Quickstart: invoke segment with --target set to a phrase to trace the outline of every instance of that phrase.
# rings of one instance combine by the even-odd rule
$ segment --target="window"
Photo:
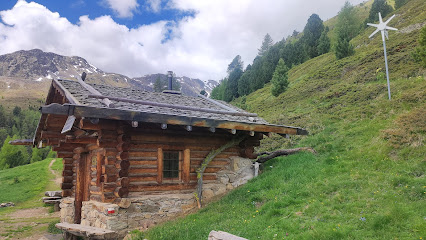
[[[180,177],[180,169],[181,152],[179,151],[164,151],[163,154],[163,178],[166,179],[179,179]]]

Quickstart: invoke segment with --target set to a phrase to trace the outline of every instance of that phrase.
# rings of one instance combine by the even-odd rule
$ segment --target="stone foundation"
[[[119,204],[104,203],[93,201],[89,201],[83,202],[81,217],[81,224],[83,225],[113,230],[121,234],[125,234],[128,230],[137,228],[144,229],[169,219],[186,213],[197,208],[194,192],[184,193],[179,193],[165,192],[155,194],[145,195],[138,193],[130,196],[130,198],[122,199]],[[255,176],[252,160],[238,157],[231,157],[231,165],[218,172],[216,181],[206,182],[203,186],[203,202],[207,202],[214,197],[222,195],[234,188],[244,184]],[[64,198],[61,202],[61,222],[74,223],[74,198]]]

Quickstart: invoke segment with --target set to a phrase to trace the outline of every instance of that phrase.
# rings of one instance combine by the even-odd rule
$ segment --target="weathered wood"
[[[119,143],[116,145],[116,149],[120,152],[129,151],[131,148],[131,144],[127,142],[122,142],[124,143]]]
[[[301,151],[306,151],[316,154],[316,152],[313,148],[307,147],[300,147],[302,148],[287,149],[279,150],[272,152],[263,152],[256,154],[259,157],[256,162],[263,163],[273,158],[280,156],[289,155],[297,153]],[[262,156],[265,155],[267,156]]]
[[[199,127],[212,127],[226,129],[234,129],[242,131],[269,132],[296,135],[306,135],[308,134],[306,130],[294,127],[269,124],[265,124],[241,122],[231,122],[226,120],[222,120],[202,118],[173,115],[165,113],[155,113],[132,111],[127,111],[119,109],[109,109],[86,106],[72,106],[74,110],[74,116],[79,117],[88,117],[104,119],[109,119],[131,121],[135,121],[170,124],[175,125],[189,125]],[[41,112],[44,114],[68,115],[71,106],[67,105],[51,104],[50,105],[42,107]],[[96,130],[101,129],[99,126]]]
[[[157,176],[157,181],[160,185],[162,183],[163,177],[163,150],[162,148],[158,148],[157,157],[157,172],[156,170]],[[134,173],[144,173],[142,172],[135,172],[136,169],[131,168],[129,171],[129,172]],[[149,173],[150,172],[143,172],[145,173]],[[155,173],[156,172],[152,172],[150,173]],[[140,170],[139,168],[138,170]]]
[[[73,177],[71,176],[63,176],[62,178],[62,182],[65,183],[72,183],[73,179]]]
[[[116,161],[115,166],[118,169],[124,170],[128,170],[130,166],[130,162],[126,160],[121,160],[123,161]]]
[[[129,186],[130,182],[130,181],[129,177],[121,177],[123,178],[118,178],[117,181],[117,185],[123,187],[127,188]]]
[[[67,197],[72,196],[73,193],[71,189],[63,189],[62,192],[62,197]]]
[[[102,198],[100,194],[99,195],[95,194],[91,194],[90,196],[90,200],[93,201],[101,202],[102,200]]]
[[[129,189],[124,187],[117,187],[114,192],[114,194],[117,198],[118,197],[124,198],[127,197],[129,193]]]
[[[183,155],[182,174],[183,174],[182,178],[185,183],[188,183],[190,179],[190,161],[191,153],[190,149],[186,149],[183,151]]]
[[[110,183],[102,183],[101,186],[102,186],[101,189],[103,193],[108,192],[114,192],[115,188],[116,190],[117,184],[114,182]]]
[[[158,156],[158,152],[156,151],[130,151],[129,150],[128,155],[130,158],[145,157],[156,157]]]
[[[116,199],[116,195],[115,197],[114,193],[104,193],[102,196],[102,202],[109,203],[115,202],[113,201]]]
[[[130,176],[129,178],[131,182],[146,182],[157,181],[157,175],[146,175],[140,176],[142,175],[138,175],[134,176]]]
[[[33,139],[17,139],[15,140],[9,141],[9,144],[12,145],[24,145],[31,146],[35,143],[33,143]]]
[[[99,186],[101,183],[102,168],[103,162],[103,157],[101,153],[99,151],[97,154],[96,171],[96,184]]]
[[[61,196],[62,191],[46,191],[45,194],[45,196],[52,197],[61,197],[62,195]]]
[[[44,200],[43,198],[43,203],[48,204],[56,204],[60,203],[61,199],[51,199],[47,200],[49,199]]]
[[[129,171],[127,170],[119,170],[118,175],[119,178],[124,177],[128,177],[129,175]]]
[[[63,176],[72,176],[73,175],[73,171],[71,170],[63,170],[62,175]]]
[[[153,166],[157,166],[157,158],[153,158],[150,160],[131,160],[129,161],[131,166],[136,168],[145,166],[149,165],[150,167]]]
[[[97,142],[97,138],[91,137],[87,137],[83,138],[67,138],[65,139],[65,143],[72,143],[89,144],[96,144]]]
[[[215,231],[213,230],[209,233],[208,240],[243,240],[248,240],[248,239],[237,236],[226,232],[220,231]]]
[[[116,122],[114,121],[102,119],[100,121],[98,124],[94,124],[88,119],[81,119],[79,123],[79,127],[80,129],[89,130],[115,130],[117,126]],[[91,116],[87,116],[85,117],[89,117]]]
[[[71,151],[65,152],[61,151],[63,152],[57,152],[58,159],[59,158],[70,158],[72,157],[74,153]]]
[[[117,159],[122,160],[128,160],[129,158],[129,152],[125,151],[127,152],[118,152],[116,156]]]
[[[131,183],[129,188],[130,192],[134,192],[153,191],[162,191],[179,190],[183,190],[194,189],[196,185],[195,183],[185,184],[179,183],[173,184],[173,183],[153,184],[137,184]]]
[[[162,163],[161,165],[161,170],[160,172],[159,167],[155,168],[136,168],[130,167],[128,172],[131,174],[137,174],[152,173],[156,173],[161,172],[161,176],[162,174]]]
[[[55,226],[65,232],[67,232],[73,235],[83,237],[90,239],[103,239],[107,240],[111,239],[117,239],[118,237],[117,233],[111,230],[101,228],[97,228],[78,224],[61,223],[57,223]]]
[[[103,165],[102,168],[102,174],[112,175],[117,173],[117,170],[114,165]]]
[[[102,148],[112,148],[117,147],[118,143],[116,140],[100,140],[98,139],[97,145]]]
[[[72,181],[71,183],[69,182],[65,182],[61,183],[61,189],[71,189],[73,186]]]
[[[119,177],[118,175],[117,177],[117,174],[110,175],[104,174],[101,177],[101,181],[102,183],[102,179],[103,177],[103,182],[109,183],[114,182],[116,182]],[[127,176],[123,176],[121,177],[125,177]],[[119,174],[120,176],[120,171]]]

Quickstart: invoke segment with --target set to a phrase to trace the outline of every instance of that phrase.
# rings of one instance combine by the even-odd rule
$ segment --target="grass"
[[[426,237],[425,178],[426,167],[424,142],[426,129],[426,91],[425,70],[411,58],[411,51],[416,47],[419,29],[406,33],[390,33],[388,45],[392,100],[387,99],[386,82],[380,73],[383,68],[383,51],[380,38],[368,40],[371,29],[367,29],[352,41],[357,48],[355,55],[338,61],[331,52],[292,68],[289,73],[289,89],[278,97],[272,97],[269,85],[244,98],[234,100],[234,104],[256,113],[272,123],[280,123],[307,128],[310,133],[307,137],[293,136],[290,140],[276,136],[264,139],[259,151],[300,146],[310,146],[317,150],[317,155],[303,153],[269,161],[260,176],[230,193],[222,199],[205,207],[196,213],[177,220],[165,223],[143,232],[134,233],[135,239],[206,239],[210,230],[221,230],[250,239],[422,239]],[[426,14],[423,0],[411,0],[402,8],[395,12],[398,17],[393,26],[401,30],[425,20]]]
[[[43,192],[48,184],[48,182],[51,177],[48,167],[51,159],[47,159],[42,161],[27,165],[19,166],[11,169],[1,170],[0,173],[0,192],[2,193],[0,196],[0,202],[8,202],[21,203],[26,201]]]

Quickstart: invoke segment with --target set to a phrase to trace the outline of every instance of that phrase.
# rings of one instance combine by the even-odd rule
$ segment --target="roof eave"
[[[206,118],[193,117],[155,113],[143,112],[127,110],[106,108],[85,106],[81,105],[66,104],[62,105],[58,104],[50,104],[41,108],[41,114],[73,115],[78,118],[94,118],[116,120],[132,121],[156,123],[162,123],[174,125],[188,125],[196,127],[211,127],[224,129],[260,132],[270,132],[293,135],[306,135],[309,133],[304,129],[280,125],[252,123],[210,119]]]

